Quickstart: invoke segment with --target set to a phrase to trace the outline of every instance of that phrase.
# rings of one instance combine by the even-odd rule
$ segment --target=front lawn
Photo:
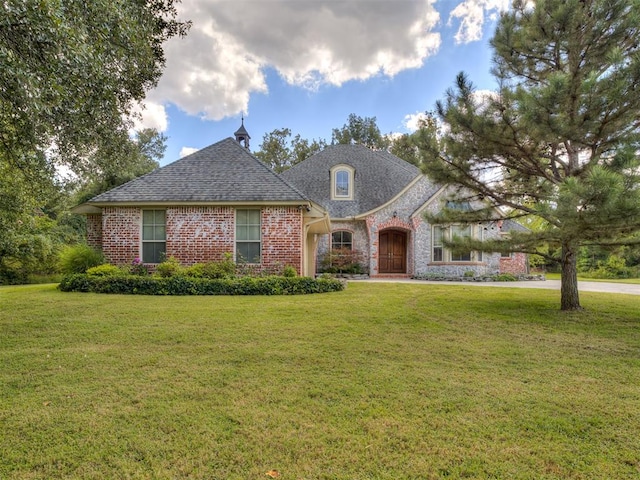
[[[605,279],[591,278],[578,274],[578,281],[598,282],[615,283],[636,284],[640,284],[640,278],[614,279]],[[561,273],[546,273],[544,277],[548,280],[561,280]]]
[[[563,313],[558,310],[559,292],[471,286],[353,283],[344,292],[292,297],[153,297],[59,292],[53,284],[0,288],[0,479],[14,479],[372,479],[503,478],[518,479],[631,479],[640,477],[640,302],[637,296],[580,293],[585,312]]]

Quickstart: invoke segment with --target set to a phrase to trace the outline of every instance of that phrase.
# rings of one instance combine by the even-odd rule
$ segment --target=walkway
[[[433,281],[406,279],[399,279],[381,278],[379,279],[355,280],[350,281],[376,282],[384,283],[384,282],[444,285],[457,285],[487,287],[518,288],[549,289],[560,291],[560,280],[530,281],[502,282],[477,282]],[[582,281],[578,280],[578,287],[580,292],[599,292],[623,294],[640,295],[640,284],[630,284]]]

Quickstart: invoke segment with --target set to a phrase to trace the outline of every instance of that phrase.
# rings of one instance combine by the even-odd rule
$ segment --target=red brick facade
[[[509,257],[500,257],[500,273],[503,273],[517,275],[528,273],[528,256],[523,253],[514,253]]]
[[[225,207],[188,206],[166,208],[166,253],[168,257],[175,257],[183,265],[222,260],[225,253],[235,253],[235,207]],[[90,244],[102,250],[108,262],[116,265],[129,264],[135,259],[142,257],[141,229],[142,209],[135,207],[104,207],[102,215],[87,215],[87,237]],[[301,274],[303,270],[303,214],[297,207],[266,207],[261,209],[261,269],[273,270],[277,267],[288,265],[292,266]]]
[[[300,275],[303,270],[303,214],[297,207],[267,207],[262,210],[261,226],[262,230],[262,267],[270,267],[290,265],[296,269]]]
[[[87,244],[97,250],[102,250],[102,216],[98,214],[88,214],[86,217],[86,224]]]
[[[174,207],[166,209],[166,230],[167,236],[166,255],[178,259],[181,264],[188,265],[203,262],[219,261],[223,259],[225,253],[234,253],[235,249],[234,241],[235,235],[235,209],[231,207],[208,207],[191,206],[187,207]]]
[[[104,207],[102,214],[102,250],[108,262],[116,265],[129,264],[136,258],[141,258],[141,209],[133,207]]]

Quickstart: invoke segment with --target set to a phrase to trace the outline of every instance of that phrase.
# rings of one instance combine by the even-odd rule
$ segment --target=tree
[[[165,61],[162,45],[170,37],[186,34],[189,24],[176,19],[175,0],[122,1],[98,0],[70,0],[62,2],[54,0],[8,0],[0,4],[0,191],[0,264],[5,255],[15,253],[18,246],[16,239],[34,229],[27,228],[45,205],[55,184],[57,167],[67,166],[80,175],[95,168],[95,159],[119,158],[102,154],[130,148],[127,141],[132,110],[160,78]]]
[[[418,127],[416,131],[390,139],[389,152],[413,165],[420,166],[422,161],[421,154],[421,146],[424,141],[425,136],[428,138],[431,132],[437,128],[437,121],[433,112],[426,112],[425,117],[418,120]]]
[[[167,137],[155,129],[147,128],[135,133],[134,138],[122,138],[121,142],[106,151],[102,149],[98,150],[87,164],[88,168],[83,170],[81,176],[81,185],[77,197],[77,203],[81,203],[97,195],[154,170],[159,167],[159,161],[163,158],[166,147]]]
[[[390,142],[386,137],[382,135],[376,122],[376,117],[367,117],[363,118],[352,113],[349,116],[346,124],[341,128],[332,129],[332,144],[359,144],[375,150],[382,150],[387,148]]]
[[[515,0],[512,10],[502,15],[491,43],[494,50],[494,73],[499,87],[494,96],[479,97],[464,74],[459,75],[455,85],[437,105],[437,113],[444,126],[437,136],[432,129],[430,140],[423,145],[425,170],[435,181],[454,186],[456,199],[481,200],[487,207],[471,212],[445,210],[442,221],[493,219],[498,211],[504,218],[539,217],[547,223],[545,230],[516,234],[507,242],[485,242],[477,247],[487,251],[513,250],[546,255],[537,247],[544,243],[559,253],[562,277],[561,306],[563,310],[580,309],[575,261],[582,245],[621,245],[638,243],[638,237],[633,235],[640,227],[640,85],[640,2],[635,0],[540,0],[535,3]]]
[[[299,134],[290,141],[291,131],[288,127],[280,129],[276,129],[264,135],[260,150],[255,153],[255,156],[276,172],[279,173],[304,160],[310,156],[322,150],[326,145],[325,140],[315,140],[309,141],[301,138]]]

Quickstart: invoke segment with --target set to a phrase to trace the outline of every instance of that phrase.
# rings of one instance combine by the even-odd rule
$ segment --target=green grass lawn
[[[264,479],[274,469],[281,479],[453,479],[461,478],[528,479],[636,479],[640,477],[640,300],[637,296],[581,293],[584,312],[559,312],[559,292],[470,286],[354,283],[340,293],[289,297],[156,297],[61,293],[51,285],[0,287],[0,479]]]
[[[598,282],[617,283],[636,284],[640,284],[640,278],[618,279],[600,279],[585,277],[578,274],[578,280],[581,281]],[[551,280],[561,280],[561,273],[546,273],[545,275],[546,279]]]

